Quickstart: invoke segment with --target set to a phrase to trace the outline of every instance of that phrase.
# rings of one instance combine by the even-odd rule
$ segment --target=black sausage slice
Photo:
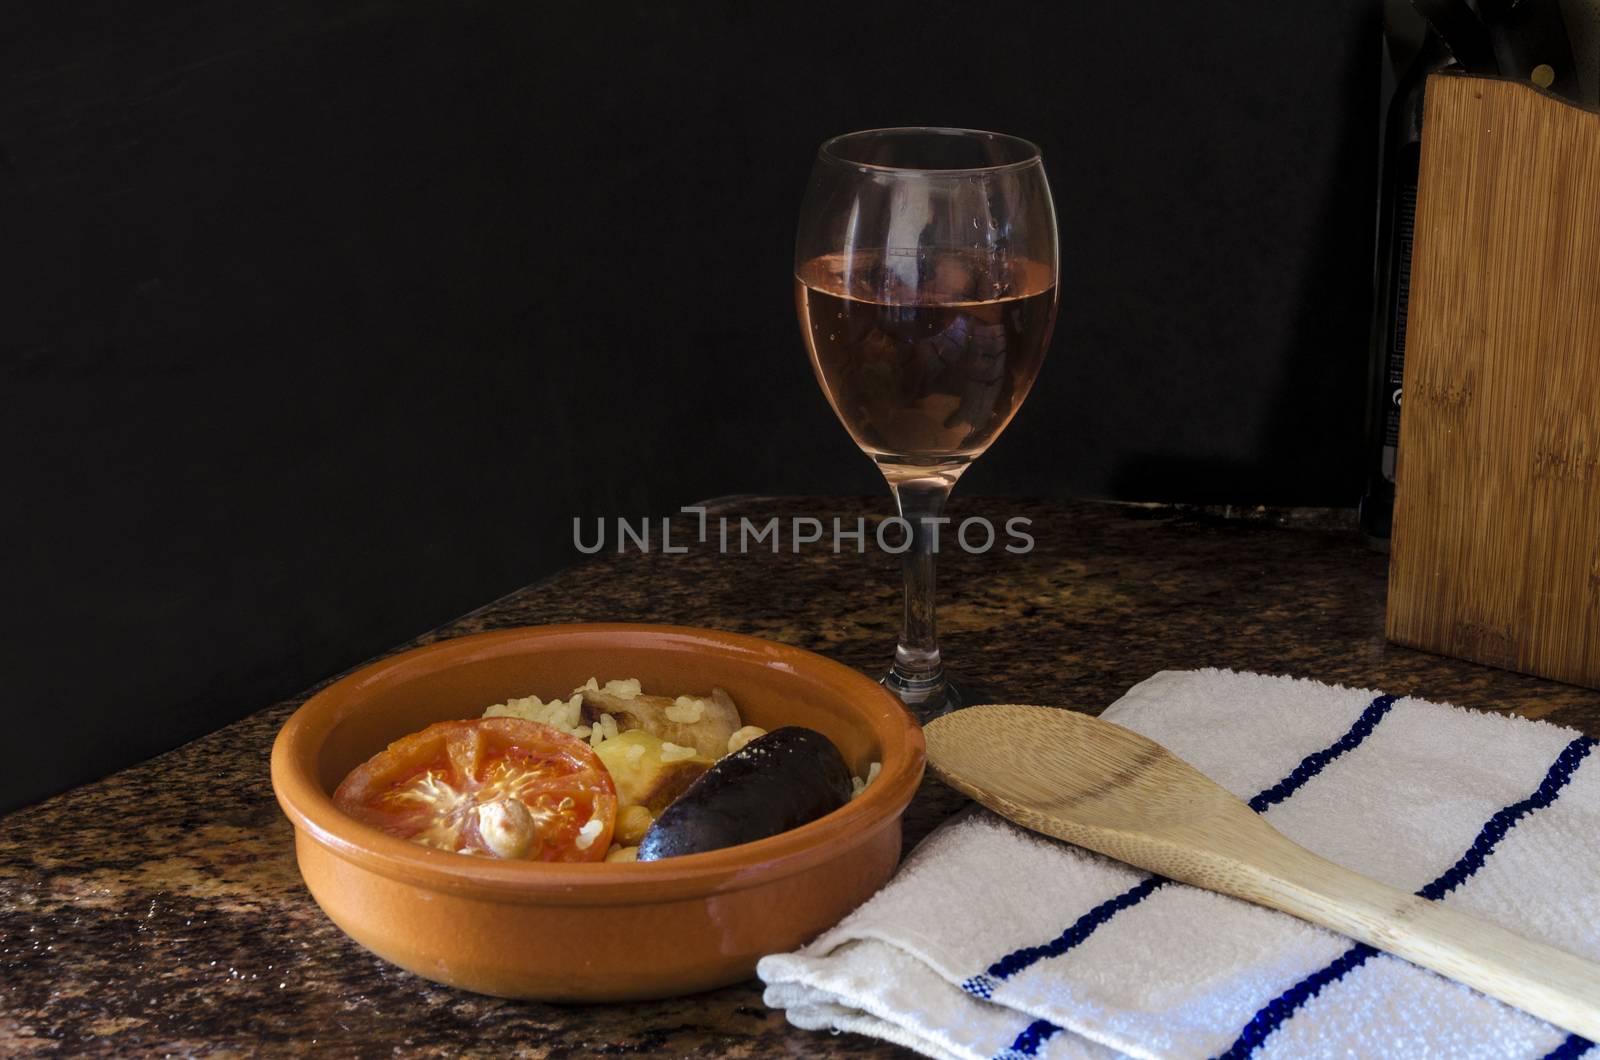
[[[851,775],[841,755],[828,738],[809,728],[791,726],[775,729],[718,761],[662,812],[640,843],[636,860],[647,861],[719,849],[772,836],[814,820],[849,802],[852,792]]]

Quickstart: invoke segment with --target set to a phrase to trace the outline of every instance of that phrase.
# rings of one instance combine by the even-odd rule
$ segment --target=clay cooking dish
[[[745,979],[761,955],[794,949],[837,921],[886,882],[898,862],[901,817],[923,774],[922,732],[896,699],[867,677],[813,653],[752,637],[690,628],[612,624],[533,627],[463,637],[412,650],[364,668],[311,697],[286,723],[272,748],[271,775],[278,802],[295,827],[296,855],[307,888],[328,916],[354,940],[385,959],[434,981],[492,995],[553,1000],[625,1000],[674,996]],[[639,677],[650,692],[702,693],[717,684],[731,692],[747,722],[769,728],[795,723],[818,730],[834,741],[857,776],[878,760],[882,773],[863,795],[823,819],[759,842],[660,862],[569,865],[490,860],[437,851],[387,835],[342,814],[329,796],[349,770],[396,739],[437,721],[480,716],[486,706],[517,695],[564,696],[590,678]]]

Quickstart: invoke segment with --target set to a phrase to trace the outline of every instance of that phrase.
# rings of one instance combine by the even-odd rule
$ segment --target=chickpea
[[[614,832],[615,840],[625,846],[635,845],[640,841],[653,823],[653,818],[648,809],[641,805],[626,806],[618,812]]]
[[[479,832],[485,844],[498,858],[515,859],[523,857],[531,847],[536,834],[535,822],[526,806],[519,800],[504,798],[478,806],[477,811]]]
[[[753,725],[747,725],[737,730],[729,737],[727,750],[729,754],[735,753],[752,741],[766,734],[767,730]]]

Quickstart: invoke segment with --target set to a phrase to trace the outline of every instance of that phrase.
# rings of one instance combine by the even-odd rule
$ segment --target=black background
[[[0,274],[8,593],[5,614],[7,739],[24,748],[0,775],[0,809],[32,799],[207,731],[573,560],[573,516],[655,514],[697,499],[738,492],[878,492],[882,487],[816,391],[793,322],[789,262],[795,214],[816,143],[851,128],[926,123],[998,128],[1042,145],[1063,229],[1063,301],[1051,359],[1016,423],[962,484],[963,492],[1349,505],[1357,498],[1381,58],[1377,7],[1366,2],[746,4],[464,2],[67,2],[8,7],[0,22]]]

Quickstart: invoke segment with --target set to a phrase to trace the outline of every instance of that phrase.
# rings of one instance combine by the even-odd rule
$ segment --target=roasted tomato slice
[[[350,773],[335,791],[334,802],[346,813],[385,832],[443,850],[505,858],[553,862],[601,862],[611,842],[617,806],[614,782],[588,744],[549,726],[515,717],[440,722],[395,742]]]

